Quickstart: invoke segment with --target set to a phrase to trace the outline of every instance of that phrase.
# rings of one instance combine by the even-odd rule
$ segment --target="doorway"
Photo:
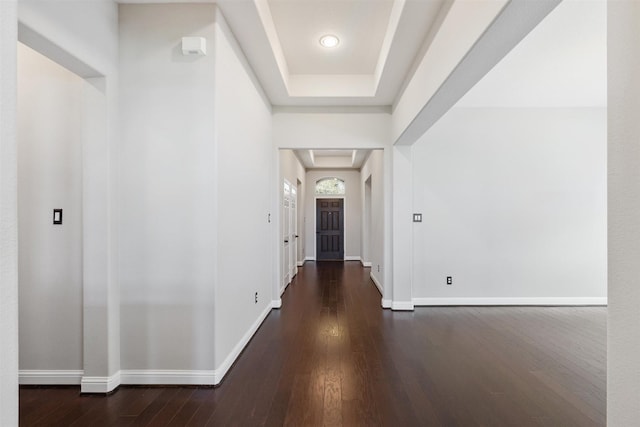
[[[316,258],[318,261],[329,260],[344,260],[344,199],[326,199],[316,199]]]
[[[84,79],[72,71],[25,44],[17,43],[17,163],[18,193],[17,202],[18,222],[19,380],[21,384],[79,384],[84,369],[83,304],[83,168],[84,115],[86,84]]]
[[[297,227],[298,205],[298,186],[291,184],[286,178],[283,183],[283,210],[282,214],[283,222],[283,261],[282,268],[284,280],[283,287],[289,284],[296,275],[298,270],[297,261],[297,257],[298,247],[297,243],[298,235]]]

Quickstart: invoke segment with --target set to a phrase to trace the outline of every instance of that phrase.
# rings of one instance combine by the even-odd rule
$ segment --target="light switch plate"
[[[62,224],[62,218],[63,210],[61,209],[54,209],[53,212],[53,224],[56,225]]]

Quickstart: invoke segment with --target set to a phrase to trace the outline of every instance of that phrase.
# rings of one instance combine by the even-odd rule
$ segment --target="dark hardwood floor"
[[[20,424],[26,426],[235,426],[319,426],[604,426],[606,418],[606,308],[595,307],[421,307],[412,312],[396,312],[380,309],[380,296],[368,277],[369,271],[355,262],[335,263],[307,263],[283,295],[283,309],[273,310],[219,388],[141,387],[122,387],[110,396],[80,396],[78,388],[22,388],[20,392]]]

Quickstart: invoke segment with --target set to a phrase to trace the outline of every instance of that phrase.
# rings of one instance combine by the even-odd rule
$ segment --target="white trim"
[[[305,256],[304,262],[308,261],[312,261],[315,262],[316,260],[315,256],[307,256],[306,258]]]
[[[363,106],[365,105],[357,106],[291,106],[287,105],[279,106],[274,105],[272,108],[272,114],[281,113],[296,113],[315,114],[319,113],[328,114],[372,114],[379,113],[392,114],[392,106]],[[379,147],[373,149],[381,149]],[[291,149],[297,149],[296,147]]]
[[[397,311],[410,311],[414,310],[414,305],[413,301],[392,301],[391,308],[392,310]]]
[[[383,295],[383,290],[382,286],[378,280],[374,275],[373,272],[370,272],[370,277],[373,282],[377,288],[381,295]],[[390,305],[389,306],[390,308]]]
[[[80,385],[84,372],[83,370],[19,370],[19,385]]]
[[[358,261],[362,262],[360,256],[344,256],[344,261]]]
[[[279,294],[280,298],[284,293],[285,292],[287,287],[290,285],[291,281],[288,281],[286,285],[282,286],[280,289],[280,296]]]
[[[83,376],[81,380],[81,393],[108,393],[112,391],[120,385],[121,378],[120,377],[120,371],[111,376],[107,377],[93,377]]]
[[[521,305],[528,306],[569,306],[592,305],[607,305],[607,297],[510,297],[508,298],[413,298],[413,304],[417,306],[489,306],[493,305],[500,306]]]
[[[272,302],[271,307],[274,309],[280,309],[282,306],[282,299],[277,299],[279,300],[272,300]]]
[[[381,301],[381,304],[382,308],[389,309],[391,309],[392,305],[392,300],[383,298]]]
[[[211,370],[123,370],[120,372],[121,380],[121,384],[136,385],[214,385],[215,377],[215,371]]]
[[[365,260],[360,259],[362,266],[366,268],[368,267],[368,268],[372,267],[372,262],[368,261],[363,261]]]
[[[214,385],[219,384],[232,366],[250,340],[268,315],[272,309],[272,305],[268,305],[265,309],[259,316],[253,324],[228,355],[222,363],[214,372]]]
[[[299,267],[303,267],[306,260],[301,260],[303,261],[297,261],[297,266]]]

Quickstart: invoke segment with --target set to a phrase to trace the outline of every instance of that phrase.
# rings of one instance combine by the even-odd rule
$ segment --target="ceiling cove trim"
[[[391,114],[392,110],[390,105],[386,106],[276,106],[278,105],[272,107],[272,113],[275,114],[279,113],[290,114]]]
[[[394,0],[391,11],[388,26],[385,34],[374,74],[375,83],[375,87],[374,91],[377,92],[389,55],[394,39],[397,33],[398,28],[405,6],[406,0]]]
[[[289,86],[290,75],[284,53],[275,26],[269,5],[267,0],[254,0],[258,15],[268,39],[269,45],[270,45],[284,85],[288,93],[290,92],[290,84]]]

